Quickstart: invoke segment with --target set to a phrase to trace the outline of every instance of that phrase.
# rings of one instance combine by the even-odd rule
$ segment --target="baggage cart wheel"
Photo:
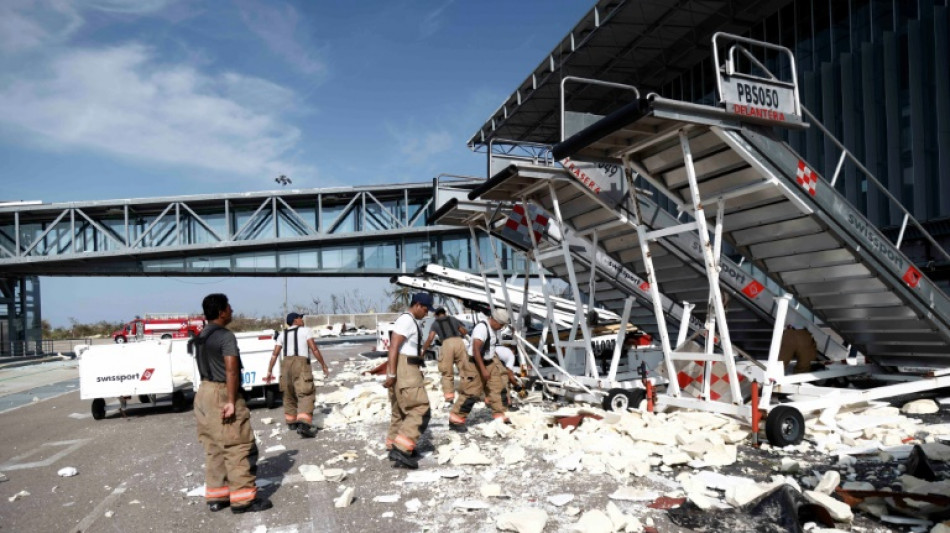
[[[162,340],[172,339],[172,335],[170,334],[163,334],[161,337]]]
[[[105,417],[106,409],[105,410],[106,404],[104,398],[97,398],[92,401],[91,410],[92,415],[95,420],[100,420]]]
[[[186,406],[186,400],[185,395],[183,391],[178,390],[172,393],[172,405],[173,411],[178,412],[185,410]]]
[[[623,412],[630,408],[635,408],[639,407],[640,403],[645,397],[645,392],[641,389],[626,390],[626,389],[615,388],[609,390],[603,401],[603,409],[606,411],[616,411]]]
[[[271,409],[276,407],[279,388],[274,386],[267,386],[264,390],[264,394],[265,404],[266,408]]]
[[[770,444],[777,447],[781,447],[798,444],[802,441],[805,431],[804,417],[800,411],[793,407],[780,405],[769,411],[766,420],[766,435]]]
[[[149,395],[143,394],[139,394],[138,397],[139,402],[145,404],[150,403],[151,399],[150,399]]]

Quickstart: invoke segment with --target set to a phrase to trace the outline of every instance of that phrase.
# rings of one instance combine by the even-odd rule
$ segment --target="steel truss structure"
[[[0,204],[0,274],[12,276],[49,275],[143,276],[156,275],[195,276],[361,276],[387,276],[407,272],[434,261],[470,271],[476,263],[474,247],[468,242],[469,236],[455,227],[426,225],[433,201],[432,182],[398,185],[279,191],[240,194],[191,196],[47,204]],[[436,182],[449,180],[460,186],[477,180],[441,177]]]

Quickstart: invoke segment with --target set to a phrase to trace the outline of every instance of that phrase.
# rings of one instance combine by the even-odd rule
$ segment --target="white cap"
[[[508,325],[509,321],[509,316],[507,311],[503,309],[498,308],[492,313],[491,318],[503,325]]]

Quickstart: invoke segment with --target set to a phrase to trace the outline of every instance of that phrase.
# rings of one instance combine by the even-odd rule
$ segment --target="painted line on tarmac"
[[[0,466],[0,471],[9,471],[29,469],[49,466],[64,457],[75,451],[92,439],[78,439],[73,440],[45,443],[42,446],[31,451],[13,458],[7,463]],[[66,448],[58,452],[45,460],[28,463],[17,463],[17,461],[28,458],[44,449],[44,447],[53,447],[55,446],[66,446]]]
[[[70,533],[81,533],[87,530],[99,517],[104,516],[104,509],[117,499],[121,495],[126,491],[127,482],[123,482],[117,487],[98,505],[76,526],[70,529]]]

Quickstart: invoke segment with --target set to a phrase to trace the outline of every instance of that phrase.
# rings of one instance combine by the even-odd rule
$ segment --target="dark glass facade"
[[[882,185],[916,218],[945,249],[950,249],[950,11],[947,0],[898,1],[894,0],[793,0],[755,26],[744,36],[789,47],[796,57],[802,104],[855,155]],[[904,215],[865,176],[856,165],[849,162],[842,167],[835,187],[896,241]],[[828,179],[834,176],[841,151],[814,127],[804,132],[784,132],[787,142]],[[661,89],[662,96],[711,104],[715,103],[713,62],[706,60]],[[905,231],[903,251],[946,289],[950,287],[950,262],[912,228]],[[789,66],[773,58],[766,58],[765,64],[780,77],[788,75]]]

